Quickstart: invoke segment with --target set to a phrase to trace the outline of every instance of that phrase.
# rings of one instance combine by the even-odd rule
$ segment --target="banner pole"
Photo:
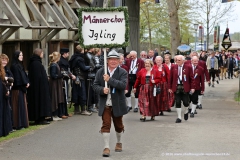
[[[103,49],[104,53],[104,74],[107,74],[107,57],[106,48]],[[107,81],[105,81],[105,88],[107,88]]]

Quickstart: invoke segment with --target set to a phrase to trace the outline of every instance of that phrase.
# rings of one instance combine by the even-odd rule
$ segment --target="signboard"
[[[112,8],[81,8],[78,10],[79,14],[79,39],[80,45],[81,45],[85,48],[94,48],[96,47],[101,48],[105,48],[124,47],[128,46],[129,33],[128,20],[127,8],[125,7],[116,7]]]

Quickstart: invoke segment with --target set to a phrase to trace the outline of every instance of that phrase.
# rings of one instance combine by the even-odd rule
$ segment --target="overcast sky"
[[[234,18],[237,20],[230,22],[228,22],[228,25],[230,33],[231,34],[235,32],[240,32],[240,2],[228,2],[230,3],[234,3],[236,5],[234,11]],[[220,24],[221,35],[222,33],[223,35],[226,29],[227,25],[227,24]]]

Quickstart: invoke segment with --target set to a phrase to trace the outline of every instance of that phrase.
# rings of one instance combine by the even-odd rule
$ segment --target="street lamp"
[[[195,36],[195,52],[196,50],[196,46],[197,38],[197,34],[198,24],[194,24]]]

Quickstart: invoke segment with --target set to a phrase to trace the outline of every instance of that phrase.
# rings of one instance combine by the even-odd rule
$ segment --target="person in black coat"
[[[7,84],[8,76],[7,78],[5,72],[4,68],[4,64],[6,64],[8,63],[5,63],[5,60],[2,59],[2,55],[1,54],[0,65],[0,137],[3,136],[7,136],[12,130],[11,112],[10,106],[9,103],[9,92],[10,94],[8,87],[7,88]],[[4,60],[4,63],[1,62],[3,62]]]
[[[24,69],[23,62],[23,53],[20,51],[15,51],[15,52],[13,56],[12,64],[10,69],[13,74],[14,78],[14,83],[12,89],[12,98],[13,118],[13,127],[17,129],[27,128],[29,126],[28,115],[27,104],[26,97],[26,93],[27,89],[29,86],[29,81],[26,73]]]
[[[9,133],[13,131],[12,125],[13,125],[12,119],[11,96],[11,88],[13,84],[14,78],[13,80],[13,76],[10,70],[7,66],[7,64],[9,61],[9,59],[7,55],[5,54],[1,54],[0,57],[0,63],[2,63],[1,67],[2,66],[5,72],[5,78],[3,82],[3,89],[6,91],[3,91],[4,95],[3,100],[3,136],[5,136],[9,134]],[[8,95],[4,94],[8,92],[9,92]]]
[[[76,79],[72,86],[72,98],[71,102],[74,103],[74,114],[90,115],[93,113],[86,111],[86,99],[87,101],[86,94],[86,90],[85,85],[86,87],[85,81],[87,74],[90,69],[90,66],[86,66],[84,60],[84,51],[79,44],[76,48],[76,52],[71,58],[69,62],[70,64],[71,71],[76,75]],[[79,104],[81,107],[81,113],[79,109],[79,108]]]
[[[31,58],[30,59],[28,67],[28,77],[31,85],[28,89],[27,95],[28,103],[28,112],[29,120],[31,121],[35,121],[36,124],[49,124],[49,122],[44,118],[49,117],[51,117],[51,103],[49,87],[48,79],[45,68],[42,64],[42,59],[44,54],[42,50],[38,48],[36,49],[35,49]]]
[[[69,79],[75,80],[77,78],[70,72],[70,68],[68,60],[69,56],[69,49],[67,48],[61,48],[60,51],[61,56],[59,61],[58,64],[60,68],[61,72],[64,77],[63,79],[64,85],[63,89],[65,100],[63,111],[63,114],[66,116],[71,117],[71,114],[68,114],[67,106],[68,102],[69,94],[68,95],[69,91],[69,87],[68,82],[69,84]]]

